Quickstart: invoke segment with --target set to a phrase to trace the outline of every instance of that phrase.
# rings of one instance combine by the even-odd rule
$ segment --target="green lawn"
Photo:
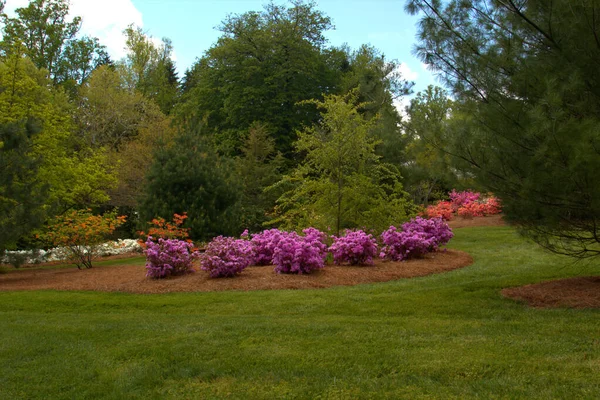
[[[597,274],[600,263],[579,263],[546,253],[517,236],[511,228],[468,228],[457,230],[450,246],[473,254],[475,265],[444,274],[395,282],[318,290],[142,295],[44,291],[0,293],[0,326],[3,334],[0,344],[0,399],[33,398],[243,398],[353,399],[358,398],[600,398],[600,310],[535,310],[500,296],[500,288],[555,278]]]

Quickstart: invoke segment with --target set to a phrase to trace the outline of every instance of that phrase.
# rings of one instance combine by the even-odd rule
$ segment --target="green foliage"
[[[305,154],[305,160],[289,175],[285,177],[277,186],[292,187],[278,199],[278,217],[271,222],[279,224],[286,228],[299,228],[303,226],[312,226],[323,229],[333,228],[334,232],[338,233],[345,228],[365,227],[382,230],[392,224],[397,224],[404,221],[415,211],[402,188],[398,171],[390,165],[381,164],[375,152],[376,141],[372,137],[371,132],[376,123],[376,119],[367,119],[357,111],[360,105],[356,105],[356,91],[344,96],[330,95],[322,102],[312,101],[323,110],[322,122],[299,133],[299,138],[295,148]]]
[[[323,93],[335,88],[338,78],[332,74],[324,47],[325,40],[324,33],[331,28],[330,19],[314,8],[316,4],[295,0],[289,7],[267,4],[263,12],[248,12],[241,15],[230,15],[221,25],[222,36],[186,74],[182,104],[177,113],[179,122],[188,129],[195,129],[206,124],[205,134],[216,134],[220,149],[224,153],[236,154],[243,142],[242,132],[246,131],[254,121],[260,121],[270,126],[277,150],[289,157],[295,137],[295,130],[312,123],[318,118],[318,113],[314,106],[308,103],[298,104],[302,100],[321,98]]]
[[[230,235],[239,234],[240,226],[239,204],[240,188],[234,169],[233,161],[219,156],[211,145],[199,135],[189,132],[183,132],[176,137],[172,145],[162,147],[155,153],[152,164],[146,178],[146,183],[140,204],[141,221],[149,221],[158,217],[170,219],[173,214],[182,214],[187,212],[188,218],[186,224],[190,229],[190,236],[196,240],[206,240],[218,235]]]
[[[462,167],[475,175],[483,188],[493,192],[501,198],[507,218],[523,227],[525,232],[547,248],[580,257],[600,255],[600,187],[597,183],[596,171],[600,168],[600,136],[599,132],[600,86],[596,66],[599,62],[597,22],[600,11],[583,0],[504,2],[481,0],[470,2],[456,0],[447,2],[412,0],[407,3],[408,11],[422,14],[417,51],[423,61],[432,66],[452,91],[459,105],[452,133],[454,140],[449,150],[461,160]]]
[[[42,224],[45,213],[45,205],[48,187],[37,180],[37,173],[42,160],[32,152],[33,142],[35,135],[39,134],[39,126],[31,120],[25,123],[9,123],[0,125],[0,254],[8,248],[13,248],[18,238]]]
[[[29,59],[18,54],[14,54],[0,62],[0,123],[16,123],[23,120],[34,119],[40,123],[40,133],[34,136],[30,152],[33,157],[42,160],[38,168],[36,180],[50,186],[46,204],[57,205],[63,210],[75,206],[85,206],[103,203],[108,200],[107,190],[114,186],[115,182],[113,171],[114,166],[109,165],[105,151],[101,149],[92,149],[88,147],[79,147],[74,132],[71,106],[64,92],[52,88],[43,71],[38,70]]]
[[[105,47],[100,44],[97,39],[88,37],[76,38],[81,24],[81,17],[75,17],[69,22],[69,2],[65,0],[32,0],[27,7],[16,8],[16,18],[10,18],[3,14],[4,29],[1,47],[4,52],[10,54],[22,44],[25,49],[25,53],[33,62],[37,68],[45,70],[55,83],[64,83],[70,88],[83,82],[94,68],[101,64],[109,62]]]
[[[446,192],[455,187],[458,179],[452,166],[450,157],[444,150],[450,142],[450,132],[449,125],[452,119],[453,103],[448,97],[448,93],[441,88],[430,85],[425,91],[418,93],[407,108],[409,119],[403,124],[407,138],[406,145],[406,155],[411,162],[405,164],[402,168],[406,181],[407,189],[416,203],[427,206],[429,201],[435,197],[436,192]]]
[[[89,209],[85,210],[71,210],[52,219],[38,237],[41,241],[50,247],[57,247],[64,252],[68,260],[74,263],[78,269],[87,268],[92,268],[92,261],[98,256],[102,245],[110,234],[114,232],[116,228],[125,222],[125,216],[117,216],[116,211],[110,212],[103,215],[93,215]]]
[[[270,137],[268,129],[263,123],[253,123],[248,131],[248,135],[241,150],[242,155],[236,159],[236,171],[239,177],[242,188],[240,203],[241,209],[241,226],[255,232],[262,230],[264,224],[268,219],[267,213],[272,209],[279,194],[274,190],[264,190],[271,186],[281,179],[281,170],[284,164],[284,160],[280,152],[276,154],[274,140]]]
[[[171,41],[167,38],[163,38],[161,45],[155,45],[151,37],[147,36],[141,28],[130,25],[124,32],[126,39],[127,56],[120,65],[123,74],[126,78],[127,87],[138,91],[146,97],[153,100],[160,108],[162,112],[168,115],[175,105],[179,94],[179,84],[174,64],[171,58],[173,49]]]

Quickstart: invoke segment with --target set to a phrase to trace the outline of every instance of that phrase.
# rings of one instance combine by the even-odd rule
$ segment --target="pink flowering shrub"
[[[457,191],[453,189],[449,194],[450,199],[452,204],[455,211],[459,209],[461,206],[477,201],[480,197],[480,193],[469,191],[455,192]]]
[[[436,204],[428,206],[425,213],[428,218],[438,218],[440,217],[445,220],[448,221],[453,219],[454,215],[453,216],[454,211],[453,204],[448,201],[441,201]]]
[[[194,261],[198,258],[199,254],[195,249],[191,242],[175,239],[167,239],[159,238],[157,242],[153,241],[153,237],[149,236],[145,243],[146,248],[144,252],[146,256],[146,276],[153,278],[164,278],[171,275],[177,275],[189,272],[193,272],[192,266]]]
[[[277,229],[270,229],[262,232],[252,235],[251,243],[254,248],[254,257],[253,264],[258,265],[269,265],[273,263],[273,255],[275,248],[285,233]]]
[[[381,238],[384,245],[379,257],[395,261],[405,260],[411,258],[419,257],[429,252],[435,251],[441,246],[447,244],[449,240],[453,237],[452,231],[442,218],[428,219],[418,217],[402,225],[402,230],[399,231],[396,227],[392,226],[386,231],[382,233]]]
[[[283,232],[279,241],[275,247],[273,255],[273,263],[275,266],[275,272],[280,273],[307,274],[314,270],[323,268],[327,254],[327,247],[324,243],[325,234],[313,228],[304,229],[305,236],[301,236],[294,232]]]
[[[254,251],[251,241],[229,237],[218,236],[207,245],[205,253],[200,256],[201,264],[201,269],[209,272],[212,278],[225,277],[232,277],[240,273],[253,262],[254,256]]]
[[[368,234],[361,230],[351,231],[347,229],[345,236],[341,237],[333,237],[334,243],[329,247],[329,251],[333,254],[334,263],[338,264],[347,263],[351,265],[373,265],[373,258],[377,256],[378,247],[374,238],[371,234]]]
[[[492,215],[500,213],[502,208],[499,199],[493,196],[490,196],[485,202],[485,214],[490,215]]]

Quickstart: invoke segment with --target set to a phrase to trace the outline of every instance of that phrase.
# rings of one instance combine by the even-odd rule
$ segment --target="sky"
[[[180,77],[187,68],[216,42],[221,33],[216,28],[228,14],[239,14],[249,11],[261,11],[268,0],[71,0],[70,15],[82,17],[82,34],[98,37],[113,59],[117,60],[125,56],[123,30],[132,22],[158,41],[164,37],[171,38],[174,48],[174,57]],[[335,29],[325,33],[331,46],[349,45],[353,50],[364,44],[370,44],[382,52],[388,60],[396,60],[401,63],[400,69],[405,79],[415,82],[414,93],[423,90],[430,84],[436,84],[435,78],[412,52],[415,42],[417,17],[406,14],[404,10],[404,0],[316,0],[317,8],[332,19]],[[10,16],[16,7],[25,7],[29,0],[7,0],[6,11]],[[285,0],[275,0],[276,4],[286,4]]]

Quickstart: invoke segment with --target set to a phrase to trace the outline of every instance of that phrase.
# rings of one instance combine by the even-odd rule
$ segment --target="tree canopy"
[[[494,192],[503,200],[506,217],[543,245],[553,250],[580,257],[600,255],[600,189],[594,172],[600,167],[600,82],[596,67],[600,61],[599,31],[600,9],[583,0],[469,1],[410,0],[405,9],[421,16],[417,54],[438,73],[457,99],[457,117],[461,119],[452,130],[453,144],[448,150],[462,161],[462,166],[476,175],[481,186]]]

